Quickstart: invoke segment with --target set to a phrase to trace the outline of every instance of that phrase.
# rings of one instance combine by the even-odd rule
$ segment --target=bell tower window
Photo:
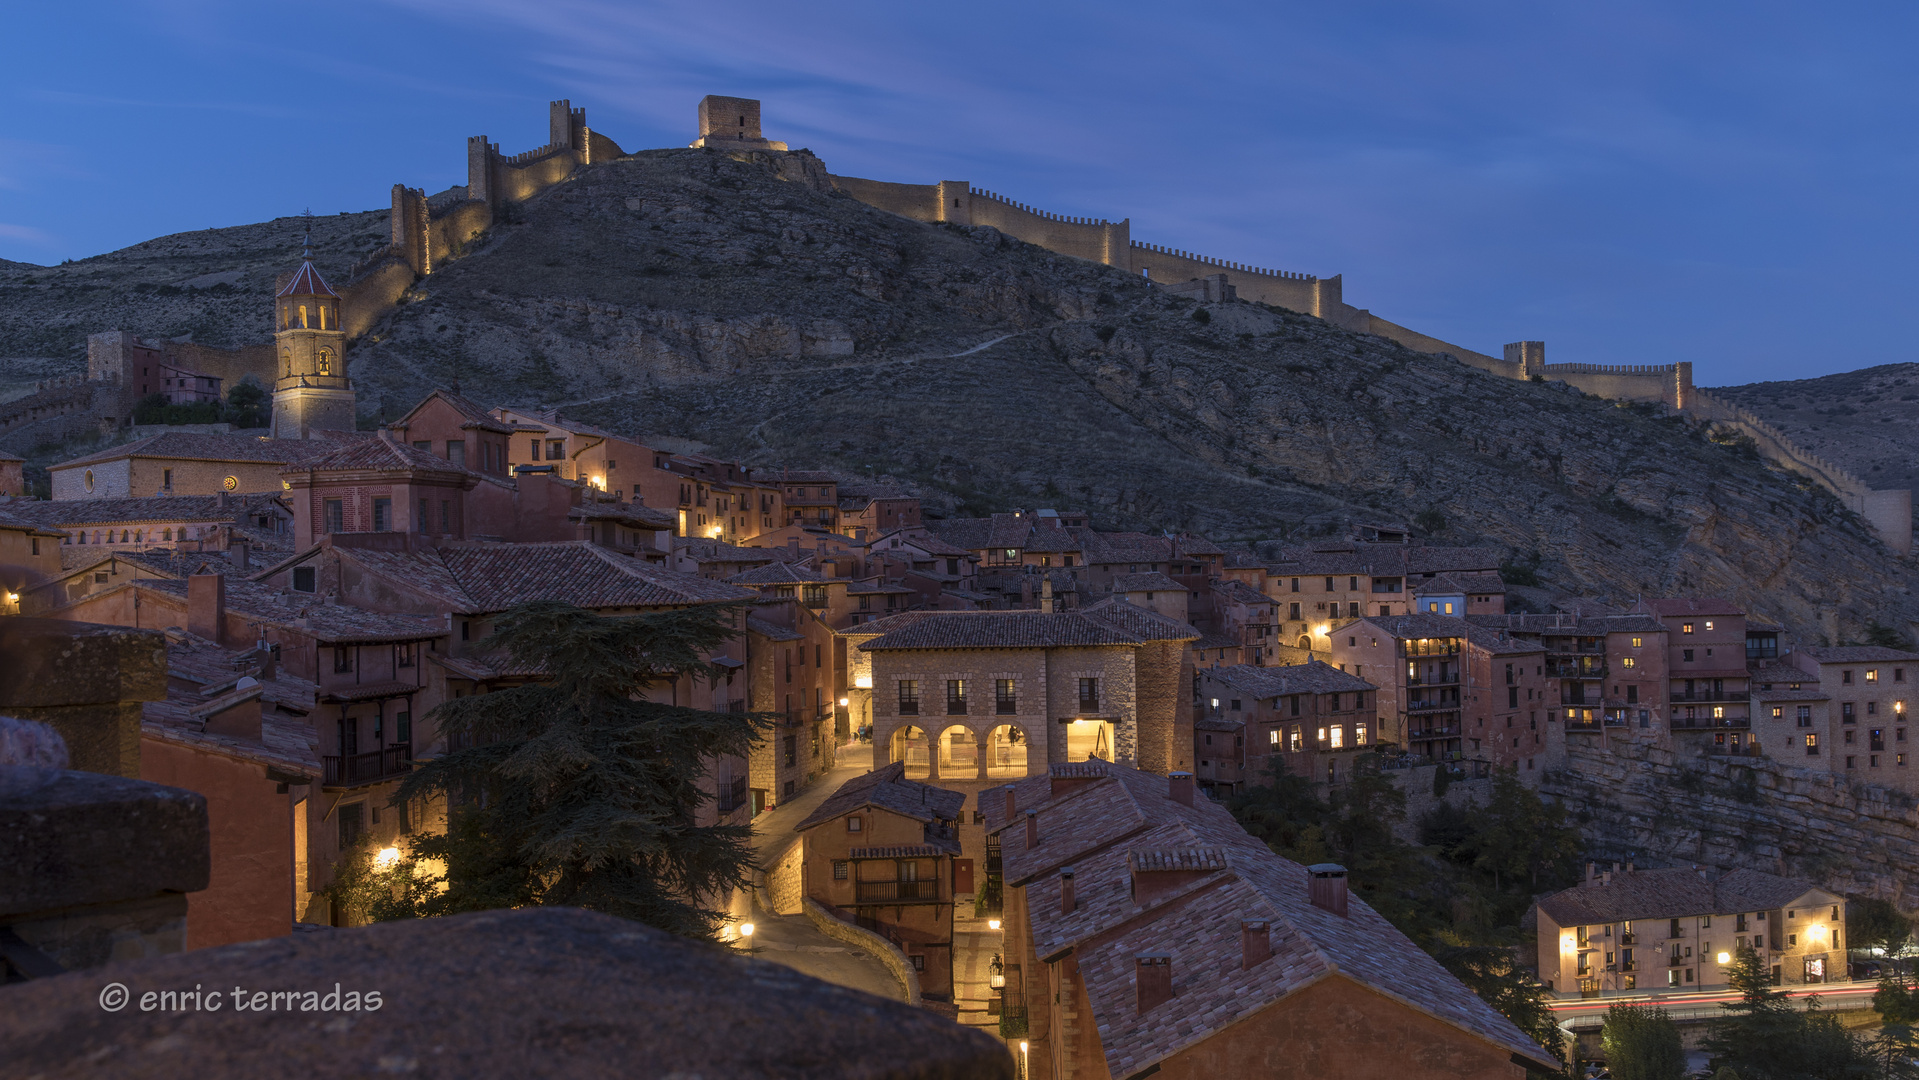
[[[317,371],[319,375],[326,375],[330,373],[331,355],[330,350],[323,349],[318,352]]]

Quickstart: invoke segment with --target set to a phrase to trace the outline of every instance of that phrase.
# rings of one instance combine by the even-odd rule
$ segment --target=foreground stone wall
[[[1642,865],[1698,865],[1721,871],[1742,867],[1805,878],[1847,895],[1884,897],[1909,910],[1919,906],[1919,884],[1911,880],[1919,867],[1919,807],[1911,796],[1758,757],[1685,756],[1650,743],[1616,744],[1610,749],[1569,745],[1566,768],[1546,774],[1540,792],[1565,804],[1581,824],[1594,859],[1636,860]]]
[[[822,933],[867,952],[879,959],[903,985],[908,1004],[919,1005],[923,999],[918,977],[903,952],[889,941],[864,928],[844,922],[830,914],[817,902],[807,898],[804,902],[804,913]]]

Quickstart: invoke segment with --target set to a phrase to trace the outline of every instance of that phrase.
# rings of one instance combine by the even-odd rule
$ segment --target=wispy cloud
[[[61,242],[57,237],[43,230],[29,226],[17,225],[0,222],[0,238],[19,241],[50,249],[58,246]]]
[[[116,109],[131,108],[208,111],[277,118],[292,115],[290,110],[258,103],[217,101],[173,101],[151,98],[131,98],[48,89],[33,91],[30,96],[37,99],[62,104]]]

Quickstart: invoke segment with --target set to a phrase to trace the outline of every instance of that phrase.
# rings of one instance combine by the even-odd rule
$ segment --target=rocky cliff
[[[1894,790],[1847,782],[1831,773],[1796,769],[1768,758],[1709,756],[1684,758],[1650,744],[1620,741],[1610,751],[1581,744],[1570,748],[1568,768],[1547,773],[1539,790],[1567,805],[1581,825],[1591,859],[1635,860],[1649,866],[1696,864],[1719,871],[1746,868],[1806,878],[1848,895],[1885,897],[1908,911],[1919,906],[1910,871],[1919,864],[1919,812],[1913,799]]]
[[[837,194],[811,155],[658,150],[601,164],[515,208],[463,257],[444,264],[350,352],[363,409],[398,416],[429,387],[458,379],[467,395],[504,404],[562,406],[569,415],[635,434],[671,435],[748,460],[894,477],[946,511],[1054,504],[1086,507],[1100,524],[1192,529],[1255,543],[1310,540],[1357,520],[1420,518],[1441,542],[1500,544],[1553,590],[1609,594],[1714,593],[1731,596],[1813,640],[1857,637],[1869,618],[1910,632],[1918,615],[1909,563],[1893,556],[1831,498],[1682,419],[1589,397],[1562,385],[1512,382],[1288,311],[1243,303],[1195,305],[1117,270],[1047,252],[987,229],[917,224]],[[265,334],[257,290],[274,261],[264,232],[230,258],[190,257],[196,234],[65,267],[0,274],[0,353],[76,356],[76,335],[105,324],[160,334],[204,317],[209,337]],[[383,214],[316,221],[316,244],[377,246]],[[185,288],[226,272],[258,312],[253,332],[233,298]],[[134,292],[162,260],[175,294],[148,299]]]

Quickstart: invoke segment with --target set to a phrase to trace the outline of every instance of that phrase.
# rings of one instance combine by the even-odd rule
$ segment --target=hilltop
[[[1117,270],[1031,247],[989,228],[913,223],[838,194],[811,155],[659,149],[603,162],[509,210],[483,239],[420,283],[397,310],[354,345],[350,361],[363,409],[397,417],[430,387],[457,379],[468,396],[501,404],[561,406],[569,416],[634,434],[675,437],[749,460],[892,478],[950,514],[1045,504],[1086,507],[1101,525],[1188,529],[1262,545],[1338,535],[1351,520],[1416,520],[1440,542],[1498,544],[1551,590],[1607,594],[1724,593],[1816,640],[1860,637],[1869,618],[1910,632],[1919,609],[1910,592],[1911,564],[1892,555],[1829,496],[1657,406],[1622,407],[1559,384],[1508,380],[1285,310],[1247,303],[1194,304]],[[272,274],[289,266],[286,243],[303,218],[173,237],[62,267],[0,273],[0,355],[77,359],[87,331],[115,326],[230,345],[264,338]],[[313,220],[323,270],[336,275],[385,239],[384,212]]]
[[[1877,487],[1911,487],[1919,492],[1919,363],[1899,363],[1803,380],[1763,382],[1713,390],[1715,394],[1752,411],[1777,427],[1798,444],[1837,463]]]

